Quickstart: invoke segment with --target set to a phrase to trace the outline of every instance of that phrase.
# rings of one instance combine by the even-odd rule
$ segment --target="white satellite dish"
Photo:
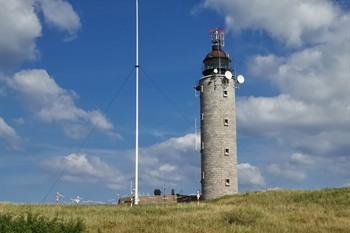
[[[228,71],[225,72],[225,77],[228,79],[232,79],[233,75],[232,72]]]
[[[216,74],[218,73],[218,69],[216,68],[212,71]]]
[[[242,75],[238,75],[237,78],[237,80],[239,84],[243,84],[245,80],[244,76]]]
[[[71,199],[71,201],[77,204],[79,204],[80,203],[82,198],[80,196],[76,196],[76,197]]]

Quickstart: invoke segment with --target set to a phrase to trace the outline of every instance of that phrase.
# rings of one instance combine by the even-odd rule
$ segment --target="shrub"
[[[155,189],[154,192],[155,197],[156,196],[160,196],[161,194],[161,190],[159,189]]]
[[[75,220],[74,219],[68,220],[64,220],[57,218],[50,219],[45,217],[28,213],[29,214],[18,216],[13,216],[9,214],[4,215],[0,214],[0,232],[3,233],[80,233],[84,232],[85,228],[83,221],[79,219]]]

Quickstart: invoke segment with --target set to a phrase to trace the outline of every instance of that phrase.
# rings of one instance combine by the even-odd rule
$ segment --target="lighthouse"
[[[203,65],[202,76],[195,89],[200,93],[200,107],[201,143],[200,147],[201,153],[201,181],[202,195],[203,199],[208,200],[228,195],[238,193],[237,169],[237,146],[236,123],[235,89],[239,84],[244,82],[244,78],[240,75],[236,77],[231,65],[231,59],[228,53],[223,50],[224,44],[224,30],[219,29],[210,30],[212,47],[211,51],[207,54],[203,61]]]

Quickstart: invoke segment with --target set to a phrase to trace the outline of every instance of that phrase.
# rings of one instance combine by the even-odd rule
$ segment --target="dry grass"
[[[134,232],[155,233],[224,233],[229,232],[280,233],[294,232],[309,233],[350,232],[350,188],[331,189],[316,191],[274,191],[244,194],[226,197],[206,203],[201,203],[198,207],[196,203],[163,205],[149,205],[133,207],[107,205],[103,206],[84,205],[78,206],[67,205],[62,207],[51,205],[22,205],[0,204],[0,213],[11,213],[17,215],[28,213],[38,214],[51,218],[57,217],[70,219],[75,218],[80,218],[84,220],[88,232],[115,233],[115,232],[128,233]]]

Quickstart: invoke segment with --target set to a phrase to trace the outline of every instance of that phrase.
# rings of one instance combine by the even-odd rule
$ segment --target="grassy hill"
[[[64,206],[44,205],[22,205],[0,204],[0,216],[7,214],[22,216],[29,213],[42,216],[49,219],[59,218],[69,222],[73,219],[82,219],[86,227],[85,232],[92,232],[113,233],[117,232],[128,233],[134,232],[155,233],[212,233],[239,232],[272,233],[302,232],[309,233],[350,232],[350,187],[340,189],[330,189],[315,191],[274,191],[251,193],[229,196],[209,202],[197,204],[198,203],[163,205],[153,205],[132,207],[107,205],[103,206],[78,206],[68,205]]]

